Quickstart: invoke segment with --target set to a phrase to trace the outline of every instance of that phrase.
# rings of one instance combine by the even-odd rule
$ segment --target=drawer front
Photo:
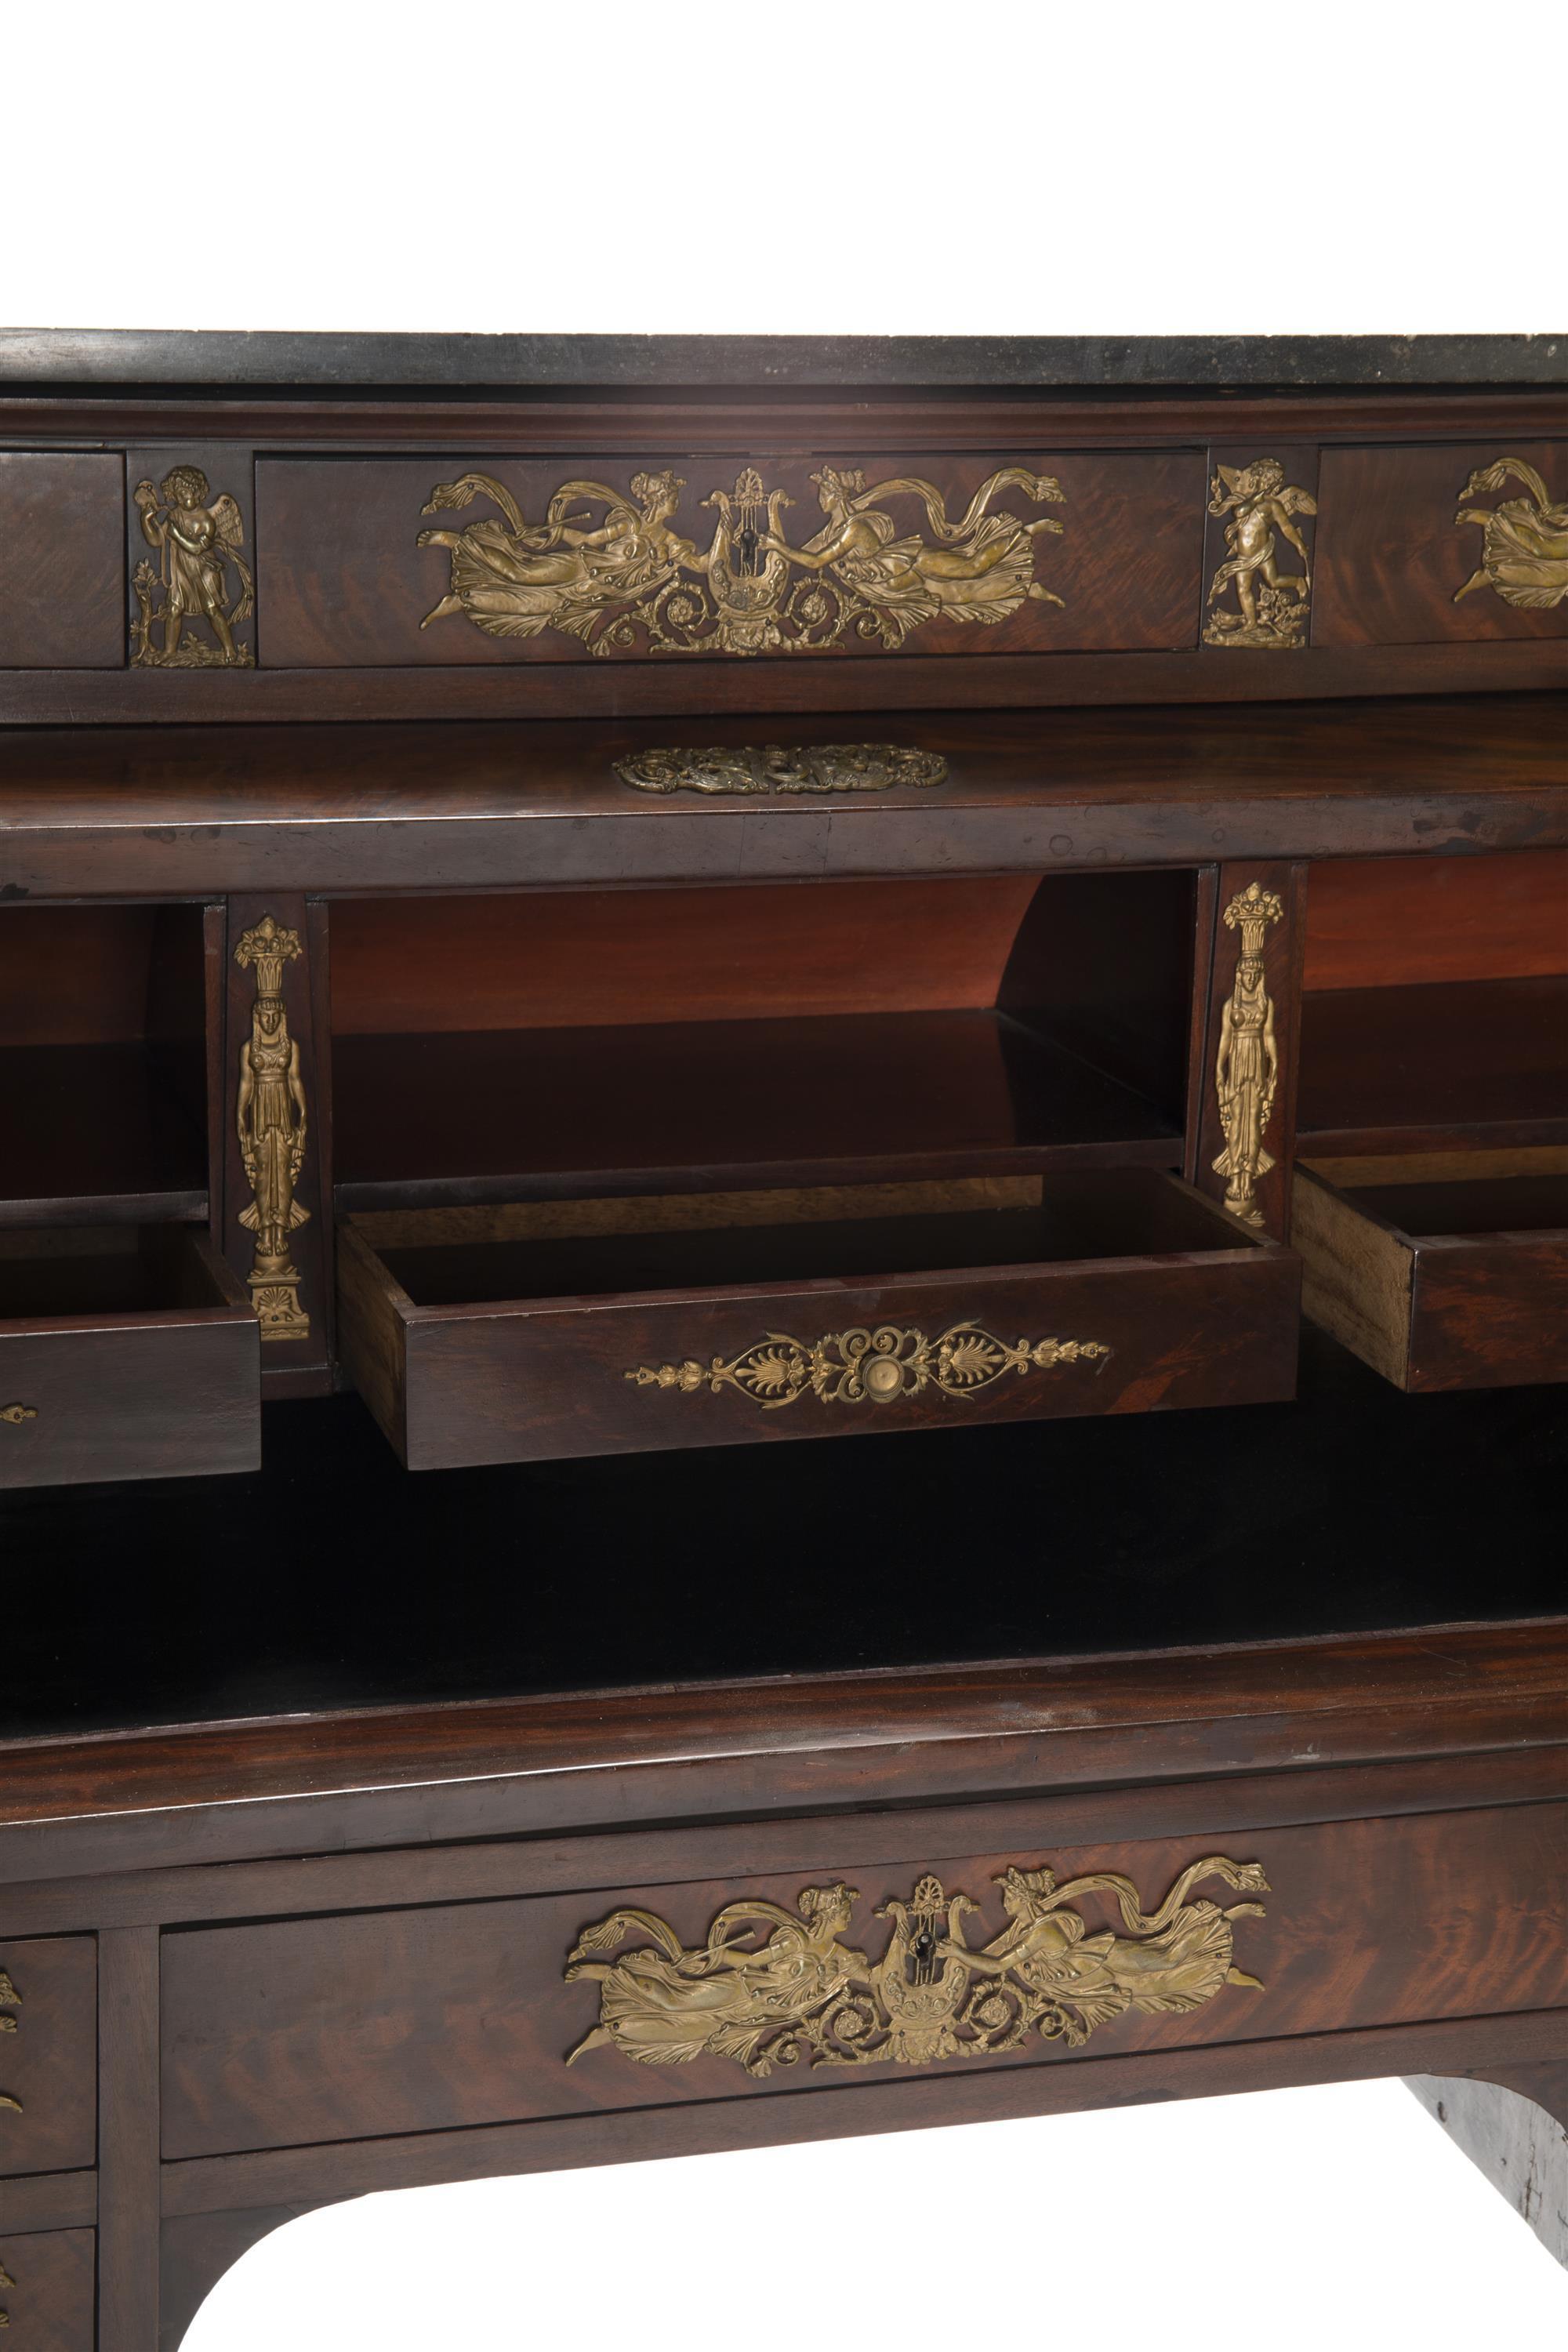
[[[139,1314],[106,1326],[0,1324],[0,1487],[240,1471],[256,1468],[259,1461],[259,1341],[258,1326],[247,1312],[221,1310]]]
[[[1085,1848],[974,1855],[963,1820],[912,1853],[889,1824],[887,1864],[837,1868],[828,1830],[816,1871],[169,1933],[163,1958],[164,2154],[174,2158],[795,2090],[847,2091],[900,2066],[932,2070],[1051,2064],[1068,2052],[1090,2057],[1550,2007],[1568,2000],[1568,1807],[1541,1805],[1413,1819],[1342,1822]]]
[[[121,668],[126,656],[123,554],[124,466],[121,457],[97,451],[0,452],[0,668]]]
[[[93,2352],[95,2335],[95,2232],[86,2229],[0,2237],[0,2311],[10,2332],[5,2339],[21,2352]]]
[[[1198,453],[1003,450],[885,457],[830,449],[816,457],[681,457],[261,458],[256,468],[260,660],[268,667],[645,660],[673,663],[695,652],[724,660],[816,652],[833,658],[1182,647],[1196,641],[1206,474]],[[771,532],[779,544],[763,552],[754,537]]]
[[[1411,1315],[1409,1387],[1428,1391],[1568,1381],[1568,1233],[1422,1242],[1415,1252]]]
[[[1294,1391],[1300,1268],[1289,1252],[1247,1247],[1212,1256],[910,1277],[867,1287],[832,1282],[538,1308],[420,1310],[405,1325],[401,1361],[385,1368],[411,1468],[965,1425],[969,1423],[1288,1399]],[[353,1297],[344,1295],[344,1349],[359,1378]]]
[[[1493,442],[1326,449],[1321,458],[1312,641],[1317,647],[1563,637],[1568,630],[1568,555],[1564,551],[1568,501],[1568,440]]]
[[[97,2014],[96,1946],[90,1936],[0,1942],[0,2176],[91,2168],[96,2159]]]

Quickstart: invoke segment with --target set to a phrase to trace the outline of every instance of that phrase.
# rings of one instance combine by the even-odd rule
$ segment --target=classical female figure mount
[[[1059,483],[1016,464],[998,468],[978,488],[960,519],[949,519],[942,491],[923,477],[899,477],[867,486],[863,470],[826,466],[811,477],[826,522],[803,546],[787,538],[782,510],[794,502],[784,489],[768,489],[755,467],[742,468],[731,491],[715,488],[700,502],[718,517],[705,551],[674,525],[686,479],[670,470],[634,475],[627,493],[597,479],[568,480],[551,497],[542,524],[530,526],[511,492],[491,475],[475,471],[433,488],[425,514],[460,509],[483,494],[505,519],[420,532],[418,543],[450,552],[450,587],[422,625],[459,614],[494,637],[528,638],[551,628],[574,635],[597,654],[823,652],[851,635],[895,650],[911,632],[938,618],[997,625],[1027,602],[1063,603],[1035,579],[1035,537],[1064,528],[1051,516],[1026,520],[992,503],[1005,490],[1019,491],[1032,505],[1063,500]],[[927,531],[904,534],[886,505],[914,499],[926,511]]]
[[[289,1234],[309,1220],[309,1212],[295,1200],[295,1187],[307,1149],[308,1112],[297,1044],[290,1038],[282,994],[282,967],[302,954],[299,935],[268,917],[243,935],[235,951],[236,963],[257,971],[257,989],[250,1033],[240,1047],[236,1119],[242,1165],[254,1198],[238,1219],[256,1237],[249,1283],[264,1342],[306,1338],[310,1325],[299,1299],[300,1273],[290,1259]]]
[[[1453,596],[1456,604],[1476,590],[1489,587],[1507,604],[1521,609],[1552,609],[1568,597],[1568,499],[1553,506],[1542,475],[1521,459],[1506,457],[1473,473],[1460,494],[1462,502],[1501,489],[1510,476],[1524,484],[1528,495],[1507,499],[1491,510],[1461,504],[1454,523],[1479,526],[1484,533],[1482,562]]]
[[[1030,2033],[1079,2048],[1100,2026],[1131,2011],[1177,2015],[1203,2006],[1228,1984],[1261,1990],[1260,1980],[1233,1966],[1233,1920],[1264,1913],[1250,1900],[1224,1911],[1209,1898],[1190,1899],[1194,1885],[1214,1877],[1247,1895],[1268,1891],[1262,1867],[1210,1855],[1184,1870],[1157,1910],[1144,1915],[1134,1883],[1118,1873],[1092,1874],[1058,1885],[1051,1870],[1008,1868],[996,1881],[1009,1925],[980,1948],[968,1946],[963,1920],[982,1907],[963,1894],[948,1896],[934,1874],[921,1877],[909,1902],[888,1900],[875,1915],[894,1924],[879,1961],[841,1943],[859,1895],[842,1882],[803,1889],[795,1914],[764,1898],[741,1898],[718,1913],[701,1947],[690,1950],[657,1914],[626,1907],[583,1932],[564,1974],[600,1982],[601,2019],[566,2062],[606,2043],[641,2064],[680,2064],[705,2054],[731,2057],[755,2077],[808,2056],[812,2064],[931,2063],[952,2056],[982,2057],[1022,2047]],[[1128,1933],[1091,1932],[1071,1904],[1099,1893],[1112,1896]],[[617,1960],[602,1958],[636,1930],[654,1941]]]

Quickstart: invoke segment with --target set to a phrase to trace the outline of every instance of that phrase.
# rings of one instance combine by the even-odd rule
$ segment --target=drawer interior
[[[0,1231],[0,1322],[78,1318],[106,1321],[178,1309],[250,1309],[242,1289],[228,1277],[195,1228],[129,1224]]]
[[[1477,1172],[1464,1177],[1339,1184],[1351,1204],[1414,1238],[1459,1237],[1568,1230],[1568,1167],[1558,1172],[1500,1172],[1479,1164]]]
[[[1498,856],[1357,859],[1315,867],[1309,896],[1298,1112],[1299,1147],[1307,1155],[1522,1149],[1568,1142],[1568,852],[1542,849]]]
[[[972,877],[524,894],[487,898],[346,902],[331,911],[334,1143],[339,1208],[358,1211],[691,1188],[966,1175],[1068,1166],[1181,1166],[1192,1040],[1195,880],[1189,871],[1107,875]]]
[[[777,1193],[689,1194],[517,1205],[492,1213],[397,1213],[357,1218],[355,1225],[415,1306],[440,1307],[501,1299],[533,1300],[830,1279],[872,1282],[953,1268],[989,1268],[1246,1250],[1261,1245],[1242,1228],[1175,1179],[1137,1170],[1039,1178],[951,1180],[945,1183],[805,1189]]]
[[[208,1213],[209,1184],[204,909],[197,906],[39,906],[0,908],[0,1003],[5,1009],[5,1037],[0,1048],[0,1085],[10,1106],[26,1105],[27,1116],[10,1118],[0,1159],[0,1226],[117,1218],[137,1221],[199,1219]]]

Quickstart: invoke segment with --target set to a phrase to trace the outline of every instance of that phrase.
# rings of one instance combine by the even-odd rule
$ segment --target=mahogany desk
[[[1561,1527],[1568,1423],[1568,405],[1562,339],[1233,346],[0,335],[0,2299],[20,2352],[172,2348],[220,2272],[283,2218],[372,2188],[1272,2085],[1405,2074],[1489,2167],[1530,2147],[1529,2219],[1568,2253],[1552,2180],[1568,2142],[1568,1622]]]

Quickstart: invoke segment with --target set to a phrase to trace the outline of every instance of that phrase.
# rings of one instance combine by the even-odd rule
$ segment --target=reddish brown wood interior
[[[1557,975],[1568,972],[1568,851],[1550,849],[1475,856],[1370,858],[1327,861],[1313,866],[1309,894],[1304,986],[1310,991]]]
[[[686,1021],[987,1007],[994,1004],[1013,941],[1036,890],[1037,877],[1018,877],[342,901],[331,912],[332,1022],[338,1034],[630,1025]]]
[[[148,1035],[149,1005],[156,952],[185,917],[195,924],[197,910],[141,906],[23,907],[0,909],[0,1000],[6,1044],[69,1045],[125,1043]],[[190,1006],[190,1030],[198,1034],[203,1021],[199,988]]]

